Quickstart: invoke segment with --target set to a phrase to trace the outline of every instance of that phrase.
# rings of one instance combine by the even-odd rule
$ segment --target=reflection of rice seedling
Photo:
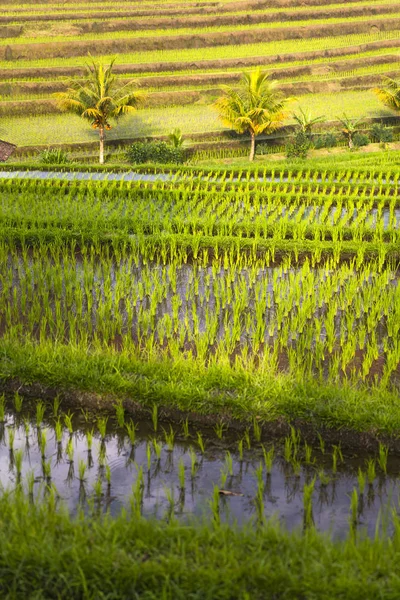
[[[122,400],[119,400],[115,405],[116,416],[119,427],[123,427],[125,422],[125,411],[124,409]]]
[[[8,430],[8,444],[10,452],[13,452],[14,446],[15,435],[15,431],[13,427],[10,427]]]
[[[38,401],[36,405],[36,423],[37,427],[40,427],[43,421],[45,413],[45,406],[43,402],[42,401]]]
[[[364,472],[362,471],[360,467],[359,466],[357,477],[359,489],[360,494],[363,495],[365,490],[366,482],[366,476]]]
[[[14,463],[16,470],[18,482],[21,478],[22,467],[23,457],[23,449],[19,449],[15,452],[14,457]]]
[[[181,491],[185,489],[185,468],[183,460],[181,458],[178,465],[178,470],[179,486]]]
[[[102,440],[104,441],[106,436],[106,431],[107,427],[108,417],[99,417],[97,420],[97,427],[100,434]]]
[[[313,506],[312,501],[312,497],[315,485],[315,476],[309,484],[304,484],[303,491],[303,499],[304,521],[304,527],[307,528],[311,527],[313,524],[313,517],[312,510]]]
[[[389,448],[384,445],[380,443],[379,444],[379,448],[378,463],[380,467],[384,474],[387,474],[387,464],[388,454]]]
[[[167,445],[167,450],[171,452],[173,451],[174,447],[175,434],[173,429],[171,425],[170,424],[170,428],[169,432],[164,429],[163,428],[165,441]]]
[[[191,477],[194,478],[196,474],[198,469],[198,465],[197,456],[195,452],[191,446],[189,450],[191,461]]]
[[[107,483],[107,487],[110,488],[111,486],[111,470],[109,465],[107,464],[105,468],[105,478]]]
[[[228,451],[227,450],[225,457],[225,466],[227,471],[230,476],[233,476],[233,461],[231,453]]]
[[[17,413],[20,413],[22,409],[23,399],[19,394],[17,391],[14,395],[14,407]]]
[[[205,447],[204,442],[202,436],[200,432],[197,432],[197,438],[198,444],[202,454],[204,454],[205,450]]]
[[[136,433],[136,426],[132,420],[128,421],[130,422],[125,423],[125,427],[131,444],[133,446],[135,445]]]
[[[354,488],[351,496],[350,505],[350,528],[353,535],[356,531],[358,522],[358,494],[356,489]]]

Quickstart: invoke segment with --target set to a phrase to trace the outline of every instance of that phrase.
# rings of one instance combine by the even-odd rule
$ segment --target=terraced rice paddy
[[[182,122],[183,132],[192,134],[221,130],[221,125],[209,105],[218,96],[221,83],[235,84],[242,70],[261,66],[271,72],[271,77],[277,79],[285,94],[297,96],[297,104],[306,107],[311,104],[317,112],[332,120],[344,111],[355,116],[379,117],[392,115],[391,111],[382,107],[369,90],[380,83],[383,75],[395,77],[399,74],[400,16],[397,3],[392,0],[333,3],[326,0],[303,3],[289,3],[276,0],[268,5],[243,2],[209,2],[188,4],[179,1],[160,5],[149,2],[111,5],[106,2],[91,2],[89,6],[76,2],[62,3],[6,4],[1,19],[3,36],[0,40],[0,125],[3,136],[22,146],[90,141],[90,133],[78,119],[64,128],[64,116],[59,116],[50,93],[63,89],[67,77],[80,77],[87,52],[106,61],[117,55],[117,70],[125,80],[135,77],[148,92],[148,108],[129,119],[114,132],[119,139],[130,139],[142,136],[166,134]],[[190,105],[190,110],[175,112],[169,119],[167,108],[177,105]],[[27,126],[26,117],[40,115]]]

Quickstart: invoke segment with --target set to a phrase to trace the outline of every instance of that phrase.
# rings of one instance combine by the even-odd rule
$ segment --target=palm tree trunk
[[[348,142],[349,149],[352,149],[354,146],[353,140],[351,135],[350,137],[349,135]]]
[[[104,148],[105,134],[104,127],[100,127],[99,129],[100,145],[100,151],[99,160],[100,164],[104,164]]]
[[[250,131],[251,139],[251,146],[250,151],[249,160],[252,161],[254,160],[255,152],[255,136],[254,132]]]

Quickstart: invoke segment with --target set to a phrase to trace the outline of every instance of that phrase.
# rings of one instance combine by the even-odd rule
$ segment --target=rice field
[[[106,62],[117,55],[117,68],[123,78],[134,77],[149,91],[148,107],[110,133],[112,139],[166,135],[179,123],[184,133],[211,132],[224,129],[209,106],[218,94],[220,83],[237,81],[243,68],[265,67],[279,81],[285,94],[295,95],[303,108],[312,105],[314,111],[334,121],[337,114],[345,112],[352,116],[381,117],[391,116],[391,112],[380,105],[370,90],[381,81],[383,75],[397,76],[399,69],[399,21],[396,3],[391,0],[379,2],[368,0],[340,3],[318,0],[300,4],[275,1],[267,8],[238,3],[193,3],[189,8],[181,2],[159,6],[149,1],[143,6],[102,2],[57,4],[41,3],[7,6],[2,17],[4,36],[0,41],[1,84],[0,89],[0,131],[2,136],[21,146],[27,146],[90,141],[91,133],[79,121],[57,113],[50,94],[62,88],[67,77],[79,77],[88,51]],[[175,105],[182,105],[177,119]]]

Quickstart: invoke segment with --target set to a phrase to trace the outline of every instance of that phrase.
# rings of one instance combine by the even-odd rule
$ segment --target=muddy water
[[[63,427],[62,441],[57,443],[53,426],[55,420],[48,406],[46,419],[38,427],[35,418],[9,411],[0,429],[0,482],[6,488],[14,488],[19,481],[16,464],[19,451],[23,454],[20,481],[26,490],[29,473],[34,474],[34,498],[46,492],[46,486],[54,484],[62,502],[74,513],[79,506],[88,507],[92,500],[103,510],[116,514],[124,507],[129,507],[133,486],[137,485],[142,470],[142,514],[162,519],[173,514],[184,520],[191,516],[212,518],[211,503],[214,487],[237,495],[219,495],[220,518],[224,521],[241,523],[259,519],[261,513],[266,518],[276,517],[290,529],[303,526],[303,486],[316,477],[313,498],[313,520],[319,531],[330,531],[335,538],[342,538],[349,532],[350,496],[354,488],[359,489],[357,478],[358,467],[366,472],[366,457],[338,456],[337,472],[333,470],[332,450],[326,448],[323,455],[320,449],[313,449],[311,464],[304,464],[304,444],[300,442],[295,463],[284,458],[284,445],[275,444],[271,474],[267,474],[261,445],[252,438],[248,449],[245,439],[242,460],[238,448],[239,439],[225,432],[222,439],[202,434],[205,446],[204,454],[200,449],[196,430],[185,439],[182,429],[176,430],[174,445],[167,444],[161,423],[156,434],[152,423],[138,423],[135,444],[131,443],[124,428],[116,426],[114,416],[109,417],[107,436],[102,440],[94,422],[88,423],[82,415],[75,415],[73,433]],[[388,464],[388,475],[384,475],[376,462],[377,476],[360,497],[358,515],[359,527],[374,535],[376,524],[387,523],[390,532],[390,510],[398,507],[400,459],[392,458]],[[263,466],[261,478],[263,485],[263,508],[257,511],[256,502],[258,480],[256,470]],[[86,432],[94,429],[92,450],[88,451]],[[46,445],[43,458],[40,442],[44,430]],[[51,477],[44,475],[44,462],[51,466]],[[100,481],[101,495],[95,492],[96,481]],[[86,466],[80,482],[79,464]],[[69,440],[73,448],[73,457],[67,450]],[[154,438],[159,446],[159,458],[155,450]],[[110,486],[107,480],[108,469],[110,474]],[[273,446],[265,444],[267,450]],[[195,461],[195,472],[191,471]]]

